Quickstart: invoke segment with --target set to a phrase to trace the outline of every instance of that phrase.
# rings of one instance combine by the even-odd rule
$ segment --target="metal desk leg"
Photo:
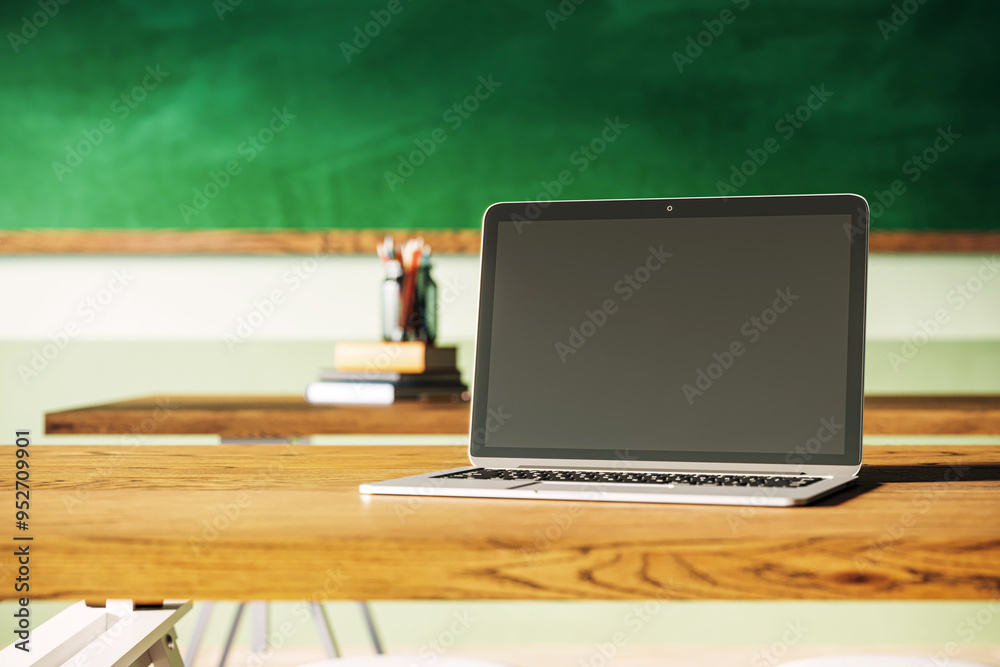
[[[219,663],[219,667],[224,667],[226,661],[234,640],[238,627],[239,623],[246,605],[246,603],[241,602],[238,607],[227,638]]]
[[[381,641],[374,623],[373,617],[367,601],[359,601],[360,606],[375,652],[380,655],[384,653]]]
[[[249,603],[251,616],[251,627],[252,631],[251,640],[251,650],[261,655],[267,651],[269,643],[269,606],[267,601],[254,601]]]
[[[310,605],[313,617],[316,623],[320,639],[328,658],[339,658],[340,654],[324,607],[318,602],[311,602]]]

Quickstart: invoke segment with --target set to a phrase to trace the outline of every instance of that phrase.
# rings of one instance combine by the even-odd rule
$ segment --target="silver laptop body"
[[[856,194],[499,203],[488,208],[483,219],[480,297],[470,431],[470,466],[360,485],[362,494],[771,506],[805,505],[855,482],[861,461],[865,304],[869,212],[866,201]]]

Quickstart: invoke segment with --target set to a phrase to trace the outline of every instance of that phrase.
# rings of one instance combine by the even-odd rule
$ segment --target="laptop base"
[[[359,485],[362,494],[415,496],[587,501],[677,504],[733,505],[738,506],[783,507],[806,505],[855,483],[857,476],[830,476],[802,488],[768,487],[733,487],[714,485],[659,485],[616,483],[612,484],[523,480],[492,480],[450,479],[442,476],[475,469],[470,466]]]

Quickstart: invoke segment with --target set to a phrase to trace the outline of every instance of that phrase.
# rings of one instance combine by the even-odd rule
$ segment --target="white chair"
[[[81,601],[65,609],[32,631],[26,652],[14,644],[0,650],[0,665],[7,667],[43,667],[84,664],[93,667],[182,667],[183,663],[178,648],[174,624],[192,608],[191,602],[165,600],[161,606],[135,608],[131,600],[107,600],[100,606],[88,606],[86,602]]]
[[[415,655],[376,655],[325,660],[306,664],[301,667],[418,667],[427,663],[427,658]],[[478,659],[446,656],[438,656],[433,660],[434,667],[513,667],[508,664]]]
[[[925,655],[915,656],[882,655],[875,654],[846,654],[802,659],[780,664],[778,667],[928,667],[934,664],[930,656]],[[949,656],[941,656],[942,663],[950,667],[989,667],[988,665],[959,660],[955,660]]]

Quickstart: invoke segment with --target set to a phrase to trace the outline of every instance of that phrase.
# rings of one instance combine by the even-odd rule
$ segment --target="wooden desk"
[[[223,438],[283,439],[324,434],[464,434],[469,430],[469,404],[432,401],[401,401],[389,406],[347,406],[310,404],[302,396],[151,396],[89,407],[47,413],[45,417],[46,434],[217,434]]]
[[[305,437],[322,434],[466,434],[469,426],[469,404],[402,402],[389,406],[336,406],[314,405],[297,396],[154,396],[46,414],[46,434],[217,434],[223,438],[274,438]],[[1000,395],[979,396],[866,396],[864,432],[871,435],[918,434],[1000,435]]]
[[[466,464],[462,447],[135,446],[114,447],[38,445],[31,449],[32,598],[37,599],[123,598],[268,599],[608,599],[633,598],[724,599],[993,599],[1000,590],[1000,446],[875,446],[866,448],[860,485],[807,508],[759,508],[408,497],[364,497],[357,492],[358,483]],[[12,557],[0,555],[0,596],[12,595]],[[13,471],[13,447],[3,447],[0,462]],[[9,498],[13,475],[3,475],[0,487]]]
[[[921,435],[936,434],[959,435],[1000,435],[1000,395],[990,395],[894,396],[890,395],[866,396],[864,408],[864,433],[871,435]]]

